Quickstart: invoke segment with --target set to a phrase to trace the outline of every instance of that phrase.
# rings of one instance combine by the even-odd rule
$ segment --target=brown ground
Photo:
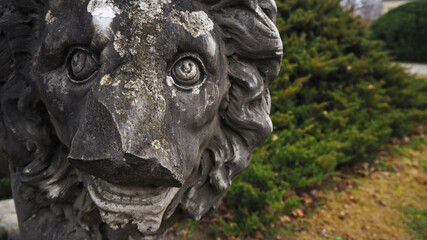
[[[400,150],[400,156],[389,155],[385,158],[391,168],[387,171],[378,171],[373,173],[367,178],[354,178],[357,187],[351,187],[342,192],[330,192],[325,194],[326,202],[315,213],[311,213],[304,230],[294,235],[292,239],[304,240],[323,239],[349,239],[402,240],[414,238],[406,231],[407,221],[401,206],[422,209],[427,209],[427,173],[420,166],[421,162],[427,163],[427,146],[424,144],[416,149],[404,148]]]

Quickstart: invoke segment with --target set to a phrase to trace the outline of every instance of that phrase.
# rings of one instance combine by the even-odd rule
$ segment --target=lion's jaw
[[[179,190],[179,188],[150,186],[141,187],[127,186],[125,187],[111,184],[98,178],[91,176],[85,176],[88,191],[95,204],[99,207],[102,219],[113,229],[117,229],[125,226],[130,223],[137,225],[139,231],[143,233],[154,233],[159,229],[165,212]]]

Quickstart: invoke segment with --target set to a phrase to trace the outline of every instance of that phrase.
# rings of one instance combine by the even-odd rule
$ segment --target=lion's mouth
[[[151,185],[143,186],[125,186],[115,185],[108,182],[99,178],[93,176],[89,176],[86,181],[88,185],[89,192],[92,198],[94,198],[95,202],[106,202],[113,203],[126,206],[133,205],[143,206],[146,205],[152,205],[160,202],[167,197],[170,190],[175,188],[160,186]]]
[[[117,229],[125,226],[130,223],[137,225],[139,231],[143,233],[153,233],[157,231],[161,224],[163,216],[167,208],[170,204],[179,190],[179,188],[173,187],[148,185],[146,186],[127,186],[115,185],[96,177],[82,173],[83,178],[84,177],[90,197],[99,208],[102,219],[113,229]]]

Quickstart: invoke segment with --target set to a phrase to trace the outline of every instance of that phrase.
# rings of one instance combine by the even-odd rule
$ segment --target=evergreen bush
[[[420,0],[406,4],[392,10],[375,21],[371,27],[374,38],[382,40],[385,42],[385,46],[398,60],[405,61],[410,61],[427,62],[427,0]]]
[[[368,32],[362,24],[339,6],[339,0],[277,0],[278,10],[277,25],[282,37],[285,51],[280,76],[271,84],[273,133],[266,143],[255,151],[249,168],[234,180],[230,190],[225,199],[227,206],[236,209],[234,219],[229,221],[221,220],[232,227],[222,228],[228,234],[244,238],[260,229],[264,229],[277,219],[278,214],[285,214],[298,206],[298,198],[285,199],[286,189],[309,187],[319,183],[340,165],[372,160],[391,136],[402,137],[416,125],[427,119],[427,82],[408,75],[402,68],[392,63],[381,42],[370,40]]]
[[[10,180],[8,177],[4,176],[0,173],[0,200],[12,198],[12,193],[11,189]]]

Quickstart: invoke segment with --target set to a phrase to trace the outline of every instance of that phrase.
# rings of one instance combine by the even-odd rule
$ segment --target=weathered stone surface
[[[89,0],[25,1],[0,1],[0,69],[1,106],[0,117],[0,162],[8,161],[21,233],[23,239],[160,239],[166,228],[185,215],[198,220],[211,209],[216,207],[229,187],[233,178],[248,166],[254,147],[262,143],[272,130],[269,114],[270,100],[267,86],[278,74],[282,52],[282,43],[274,24],[276,8],[273,0]]]

